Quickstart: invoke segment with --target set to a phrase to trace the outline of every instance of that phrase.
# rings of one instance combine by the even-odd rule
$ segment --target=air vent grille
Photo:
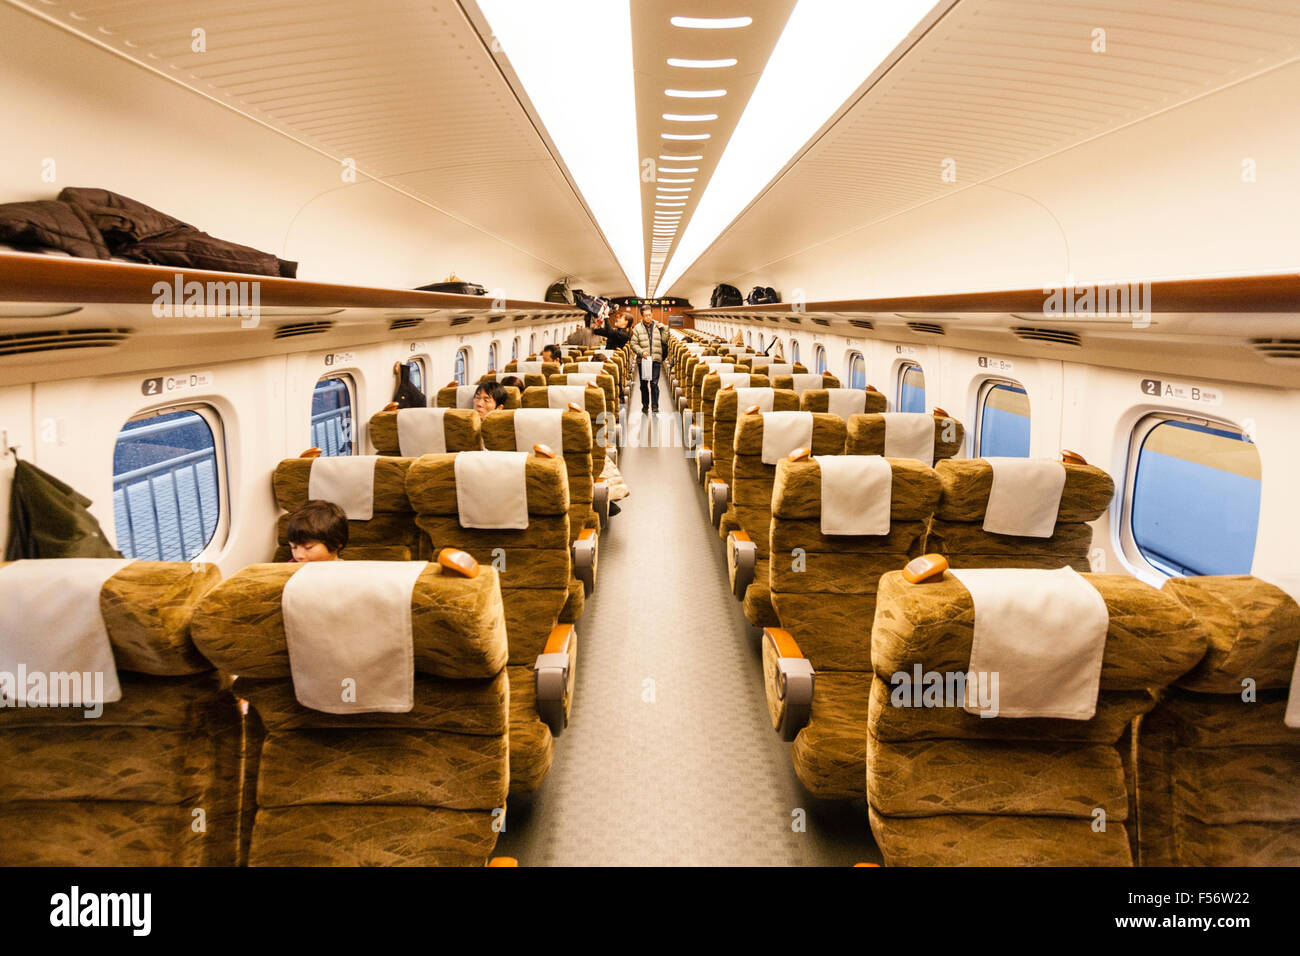
[[[1012,330],[1018,338],[1025,341],[1078,348],[1082,346],[1081,336],[1074,332],[1049,328],[1027,327],[1016,327]]]
[[[1264,338],[1252,339],[1252,345],[1257,352],[1264,357],[1266,361],[1290,363],[1295,362],[1300,362],[1300,339]]]
[[[801,324],[801,319],[795,316],[785,316],[786,321],[792,324],[799,325]]]
[[[504,315],[493,315],[488,318],[488,324],[493,324],[502,322],[507,317]]]
[[[823,327],[829,327],[830,321],[826,319],[820,318],[812,318],[811,320],[813,324]]]
[[[122,343],[134,332],[130,328],[95,328],[91,329],[74,329],[0,334],[0,357],[34,353],[86,349],[114,348]]]
[[[922,334],[944,335],[945,331],[944,327],[936,323],[909,321],[906,326],[914,332]]]
[[[464,316],[452,317],[450,324],[452,327],[464,325],[472,321],[472,317]]]
[[[309,322],[293,323],[280,326],[275,329],[273,336],[274,340],[279,340],[291,337],[320,334],[328,331],[334,327],[335,322],[331,320]]]
[[[425,322],[425,318],[418,316],[413,316],[409,317],[399,317],[390,320],[388,327],[390,331],[402,330],[417,327]]]
[[[854,319],[850,319],[849,324],[854,327],[867,330],[874,330],[874,323],[868,320]]]

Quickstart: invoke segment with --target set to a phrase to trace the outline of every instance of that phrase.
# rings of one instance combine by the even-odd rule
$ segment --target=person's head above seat
[[[507,401],[507,394],[504,387],[493,379],[479,384],[474,393],[472,402],[474,410],[482,417],[493,411],[504,407]]]
[[[511,375],[504,377],[501,381],[501,385],[504,387],[514,387],[522,393],[525,387],[523,382],[519,377]]]
[[[346,515],[338,505],[321,499],[312,499],[288,516],[286,534],[290,548],[293,562],[306,562],[338,560],[340,551],[347,545],[349,530]]]
[[[561,351],[558,345],[548,344],[542,347],[541,360],[545,362],[553,362],[558,363],[561,358]]]

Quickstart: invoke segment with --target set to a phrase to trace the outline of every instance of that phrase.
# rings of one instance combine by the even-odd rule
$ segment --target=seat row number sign
[[[213,383],[213,375],[210,371],[192,372],[181,372],[149,378],[142,382],[141,391],[146,396],[170,395],[182,392],[209,388]]]
[[[1142,379],[1140,385],[1143,395],[1154,398],[1171,399],[1207,405],[1220,405],[1222,401],[1222,393],[1216,388],[1158,379]]]

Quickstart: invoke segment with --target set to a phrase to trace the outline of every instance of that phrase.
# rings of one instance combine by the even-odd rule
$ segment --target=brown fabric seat
[[[240,717],[236,702],[190,639],[193,607],[221,578],[214,564],[132,562],[107,579],[100,592],[100,605],[118,671],[122,700],[104,704],[101,716],[88,720],[84,706],[0,708],[0,866],[233,866],[239,862],[244,820],[242,814]]]
[[[898,571],[881,576],[871,643],[875,671],[868,722],[866,787],[873,831],[887,864],[958,865],[999,860],[1005,865],[1132,865],[1126,822],[1130,816],[1124,762],[1117,746],[1127,726],[1156,702],[1147,689],[1159,690],[1187,671],[1204,653],[1205,635],[1195,620],[1175,599],[1125,575],[1084,574],[1105,602],[1109,616],[1096,715],[1090,720],[984,717],[966,713],[958,701],[949,706],[898,706],[891,693],[904,685],[898,674],[966,672],[970,661],[975,609],[969,592],[954,575],[910,585]],[[986,844],[991,838],[1000,842],[1001,854]]]
[[[862,798],[865,792],[866,726],[872,676],[870,672],[818,670],[810,720],[791,744],[791,757],[797,775],[811,793],[823,798],[840,799]]]
[[[718,398],[723,391],[721,376],[716,373],[705,375],[702,381],[702,411],[699,419],[700,431],[700,450],[708,449],[710,453],[710,468],[706,473],[698,475],[707,487],[710,480],[716,477],[725,480],[715,467],[723,441],[734,441],[734,412],[729,428],[724,428],[721,435],[715,435],[716,407]],[[739,374],[748,374],[748,381],[741,388],[771,388],[770,381],[766,376],[746,373]],[[729,448],[726,458],[729,466],[732,455]],[[736,402],[734,394],[728,406],[734,406]],[[703,467],[704,458],[700,456],[698,467]],[[735,392],[734,386],[727,391]]]
[[[436,391],[433,406],[441,408],[467,410],[473,410],[473,395],[478,385],[460,386],[453,382]],[[518,389],[509,385],[505,390],[507,395],[506,408],[520,408],[521,395]],[[525,387],[543,384],[545,379],[540,376],[523,376]],[[495,379],[491,376],[484,376],[482,380]]]
[[[1137,856],[1143,866],[1300,866],[1300,730],[1285,726],[1284,718],[1300,636],[1300,606],[1282,590],[1254,576],[1173,577],[1162,589],[1189,609],[1208,636],[1209,650],[1197,667],[1178,681],[1137,727],[1139,763],[1136,793],[1139,822]],[[1253,702],[1242,699],[1253,688]]]
[[[447,453],[476,450],[482,447],[481,425],[477,413],[470,409],[447,408],[443,421],[443,435]],[[372,416],[369,422],[369,437],[378,454],[388,456],[401,456],[397,421],[398,409],[381,411]]]
[[[248,865],[473,865],[485,863],[496,842],[493,811],[504,807],[509,779],[507,646],[498,575],[487,565],[472,579],[446,573],[437,564],[427,564],[416,581],[411,598],[415,706],[407,713],[330,714],[302,706],[296,699],[281,609],[283,587],[303,565],[252,565],[209,592],[194,611],[194,638],[201,650],[235,681],[235,692],[248,701],[250,722],[265,734],[256,762],[257,798]]]

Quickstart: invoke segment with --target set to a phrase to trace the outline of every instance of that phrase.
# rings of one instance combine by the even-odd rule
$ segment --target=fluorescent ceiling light
[[[686,193],[691,191],[692,187],[688,186],[658,186],[658,192],[671,194],[672,193]]]
[[[736,65],[737,60],[733,58],[710,60],[699,60],[675,58],[667,58],[667,65],[674,67],[697,69],[709,69],[726,68]]]
[[[660,174],[684,174],[698,172],[700,167],[682,167],[678,168],[660,167],[657,172]]]
[[[675,16],[670,19],[670,23],[676,27],[692,29],[733,29],[749,26],[752,22],[752,18],[747,16],[728,18],[696,18]]]
[[[704,157],[701,155],[679,156],[661,155],[657,158],[662,161],[673,162],[685,162],[701,160]]]
[[[846,3],[835,0],[798,0],[706,188],[661,283],[650,294],[668,290],[871,74],[934,6],[934,0],[895,0],[889,3]]]
[[[670,183],[677,184],[692,183],[695,181],[694,177],[684,178],[673,178],[659,177],[657,180],[658,183]]]
[[[704,90],[692,90],[666,89],[664,92],[666,96],[677,98],[718,98],[726,95],[726,90],[722,89]]]
[[[677,134],[664,132],[660,134],[663,139],[674,140],[706,140],[710,138],[710,134],[705,133],[697,134]]]
[[[641,203],[630,4],[598,0],[554,0],[545,4],[504,0],[480,0],[478,4],[505,56],[514,70],[636,294],[645,296],[643,235],[640,229]],[[577,31],[611,60],[614,66],[601,69],[600,82],[592,83],[590,67],[581,57],[555,57],[555,50],[569,48]],[[602,148],[591,149],[591,129],[601,129]]]
[[[664,113],[661,118],[668,121],[683,122],[706,122],[716,120],[719,116],[716,114],[680,114]]]

